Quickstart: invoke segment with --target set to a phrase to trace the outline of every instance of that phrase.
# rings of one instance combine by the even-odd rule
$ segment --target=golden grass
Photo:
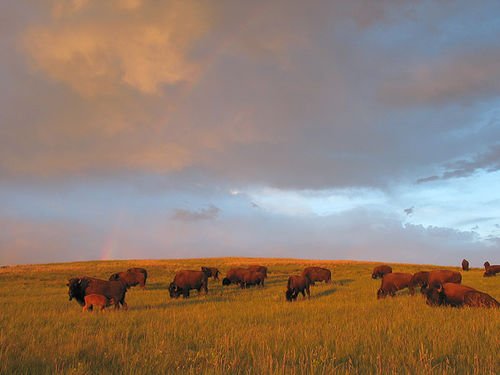
[[[8,267],[0,269],[0,373],[39,374],[69,373],[80,374],[154,374],[158,373],[219,374],[323,374],[345,373],[412,374],[494,374],[499,372],[499,344],[500,310],[436,308],[428,307],[421,296],[410,296],[404,291],[393,299],[377,300],[375,294],[381,282],[370,279],[373,263],[349,261],[316,261],[295,259],[213,258],[209,259],[132,261],[104,261]],[[65,283],[70,276],[85,275],[106,278],[112,273],[132,266],[145,267],[149,270],[148,290],[131,289],[128,293],[129,312],[82,313],[79,305],[68,301]],[[209,294],[198,296],[195,291],[188,300],[170,300],[167,287],[177,269],[198,269],[201,265],[218,266],[224,274],[229,267],[256,263],[268,265],[270,272],[266,287],[246,290],[230,287],[223,291],[220,285],[211,280]],[[312,263],[332,269],[333,284],[313,287],[311,300],[286,303],[284,294],[287,277]],[[500,300],[500,277],[483,278],[481,269],[463,273],[464,284],[474,286]],[[395,271],[410,272],[437,267],[395,264]]]

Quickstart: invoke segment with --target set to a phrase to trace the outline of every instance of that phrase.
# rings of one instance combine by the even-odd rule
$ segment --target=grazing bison
[[[310,281],[308,277],[302,276],[290,276],[288,280],[287,286],[287,290],[285,294],[287,301],[295,301],[297,298],[299,293],[302,293],[304,300],[306,292],[309,299],[310,297]]]
[[[225,278],[222,281],[222,285],[224,286],[232,284],[236,284],[238,285],[242,283],[243,281],[243,276],[248,270],[249,269],[239,267],[241,268],[233,268],[228,271]]]
[[[426,290],[427,304],[433,306],[446,305],[456,307],[466,306],[473,307],[488,307],[499,308],[500,305],[494,298],[487,294],[470,287],[454,283],[445,283],[435,288],[433,287]]]
[[[109,298],[103,295],[95,294],[89,294],[84,297],[85,304],[83,307],[82,311],[88,311],[88,310],[92,311],[94,306],[96,307],[100,307],[101,312],[104,308],[113,304],[115,304],[113,298]]]
[[[392,273],[392,267],[391,267],[387,265],[381,265],[374,268],[372,274],[372,279],[382,278],[385,274]]]
[[[247,288],[251,286],[259,286],[264,287],[265,274],[261,272],[250,270],[246,270],[246,272],[244,272],[240,275],[242,276],[240,284],[241,288]]]
[[[314,285],[316,281],[325,281],[325,283],[331,283],[331,271],[325,268],[317,267],[308,267],[303,270],[303,271],[301,275],[308,278],[310,281],[310,285]]]
[[[383,276],[381,286],[377,292],[377,299],[383,298],[389,295],[393,297],[397,291],[405,288],[409,288],[410,294],[414,294],[414,290],[411,282],[413,275],[408,273],[390,273]]]
[[[489,261],[484,263],[485,271],[483,275],[485,277],[495,276],[498,273],[500,273],[500,265],[490,265]]]
[[[187,270],[183,270],[177,272],[172,283],[169,286],[169,292],[171,298],[178,298],[182,294],[184,298],[188,298],[190,293],[190,289],[195,289],[199,292],[203,289],[206,295],[208,292],[208,278],[206,274],[202,271]]]
[[[146,281],[148,277],[148,273],[146,269],[142,268],[134,267],[133,268],[129,268],[127,271],[129,272],[140,273],[144,275],[144,286],[145,288]]]
[[[120,303],[124,309],[127,309],[128,307],[125,301],[125,297],[127,289],[124,283],[120,281],[107,281],[85,276],[83,277],[69,279],[67,285],[69,289],[68,293],[70,302],[74,298],[81,306],[85,306],[85,296],[92,294],[96,294],[103,295],[108,298],[113,300],[115,308],[116,309],[120,308]]]
[[[219,275],[220,273],[218,269],[214,267],[203,267],[202,265],[201,270],[208,276],[206,277],[211,277],[215,280],[219,280]]]
[[[267,267],[259,265],[249,265],[247,269],[251,271],[255,271],[260,272],[264,275],[265,278],[267,278],[267,274],[268,270]]]
[[[463,259],[462,262],[462,270],[465,271],[469,271],[469,262],[465,259]]]
[[[111,275],[109,279],[111,281],[119,281],[123,282],[128,289],[134,286],[139,285],[143,290],[145,287],[145,282],[146,280],[144,274],[141,272],[129,271],[122,272],[116,273]]]

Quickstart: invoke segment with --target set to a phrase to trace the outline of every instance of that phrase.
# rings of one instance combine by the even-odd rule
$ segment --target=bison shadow
[[[334,285],[338,285],[342,286],[347,285],[355,281],[353,280],[355,279],[342,279],[338,280],[332,280],[332,281]]]
[[[336,292],[336,288],[330,288],[325,290],[324,290],[318,293],[311,293],[311,298],[319,298],[328,296]]]

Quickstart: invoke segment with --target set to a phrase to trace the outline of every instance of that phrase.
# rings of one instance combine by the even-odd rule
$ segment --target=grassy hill
[[[124,373],[129,374],[184,373],[264,374],[401,373],[457,373],[494,374],[500,371],[499,310],[462,308],[429,308],[421,295],[410,296],[404,290],[395,298],[376,300],[376,292],[381,282],[370,278],[373,263],[273,259],[224,258],[214,259],[136,261],[104,261],[6,267],[0,269],[0,373],[47,374],[61,373],[88,374]],[[110,274],[134,266],[143,267],[149,270],[147,290],[132,289],[127,293],[128,311],[83,313],[75,301],[68,302],[66,282],[69,277],[85,275],[107,279]],[[200,265],[218,266],[224,275],[229,267],[256,263],[268,266],[270,273],[265,288],[241,290],[233,286],[222,291],[221,284],[211,280],[207,296],[192,292],[190,299],[170,300],[167,288],[176,271],[182,269],[199,269]],[[284,297],[287,277],[312,264],[332,269],[333,284],[313,286],[310,300],[287,303]],[[463,272],[463,284],[475,287],[500,300],[500,277],[483,278],[481,269]],[[438,267],[394,264],[394,271],[411,272],[433,269]]]

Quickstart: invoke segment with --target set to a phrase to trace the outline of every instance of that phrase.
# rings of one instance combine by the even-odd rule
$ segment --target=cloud
[[[424,178],[418,179],[416,183],[422,183],[440,180],[444,180],[456,178],[468,177],[481,170],[491,173],[500,170],[500,144],[494,144],[488,151],[476,155],[468,160],[464,159],[449,163],[445,166],[446,170],[441,176],[436,176],[436,175]]]
[[[115,2],[114,6],[98,1],[81,1],[69,3],[62,1],[55,1],[52,24],[32,28],[25,33],[24,44],[36,67],[45,72],[50,78],[63,82],[84,96],[99,96],[113,94],[123,86],[132,88],[146,94],[157,94],[163,85],[176,85],[195,80],[199,67],[188,58],[189,50],[194,42],[201,36],[208,25],[207,12],[198,2],[171,1],[155,7],[139,2]]]
[[[192,222],[206,220],[215,220],[218,216],[220,212],[219,208],[213,205],[210,205],[206,208],[204,208],[197,211],[192,211],[184,209],[176,209],[172,217],[173,220],[189,222]]]
[[[414,207],[413,206],[408,208],[407,208],[403,210],[404,212],[407,216],[411,216],[412,215],[414,211]]]

